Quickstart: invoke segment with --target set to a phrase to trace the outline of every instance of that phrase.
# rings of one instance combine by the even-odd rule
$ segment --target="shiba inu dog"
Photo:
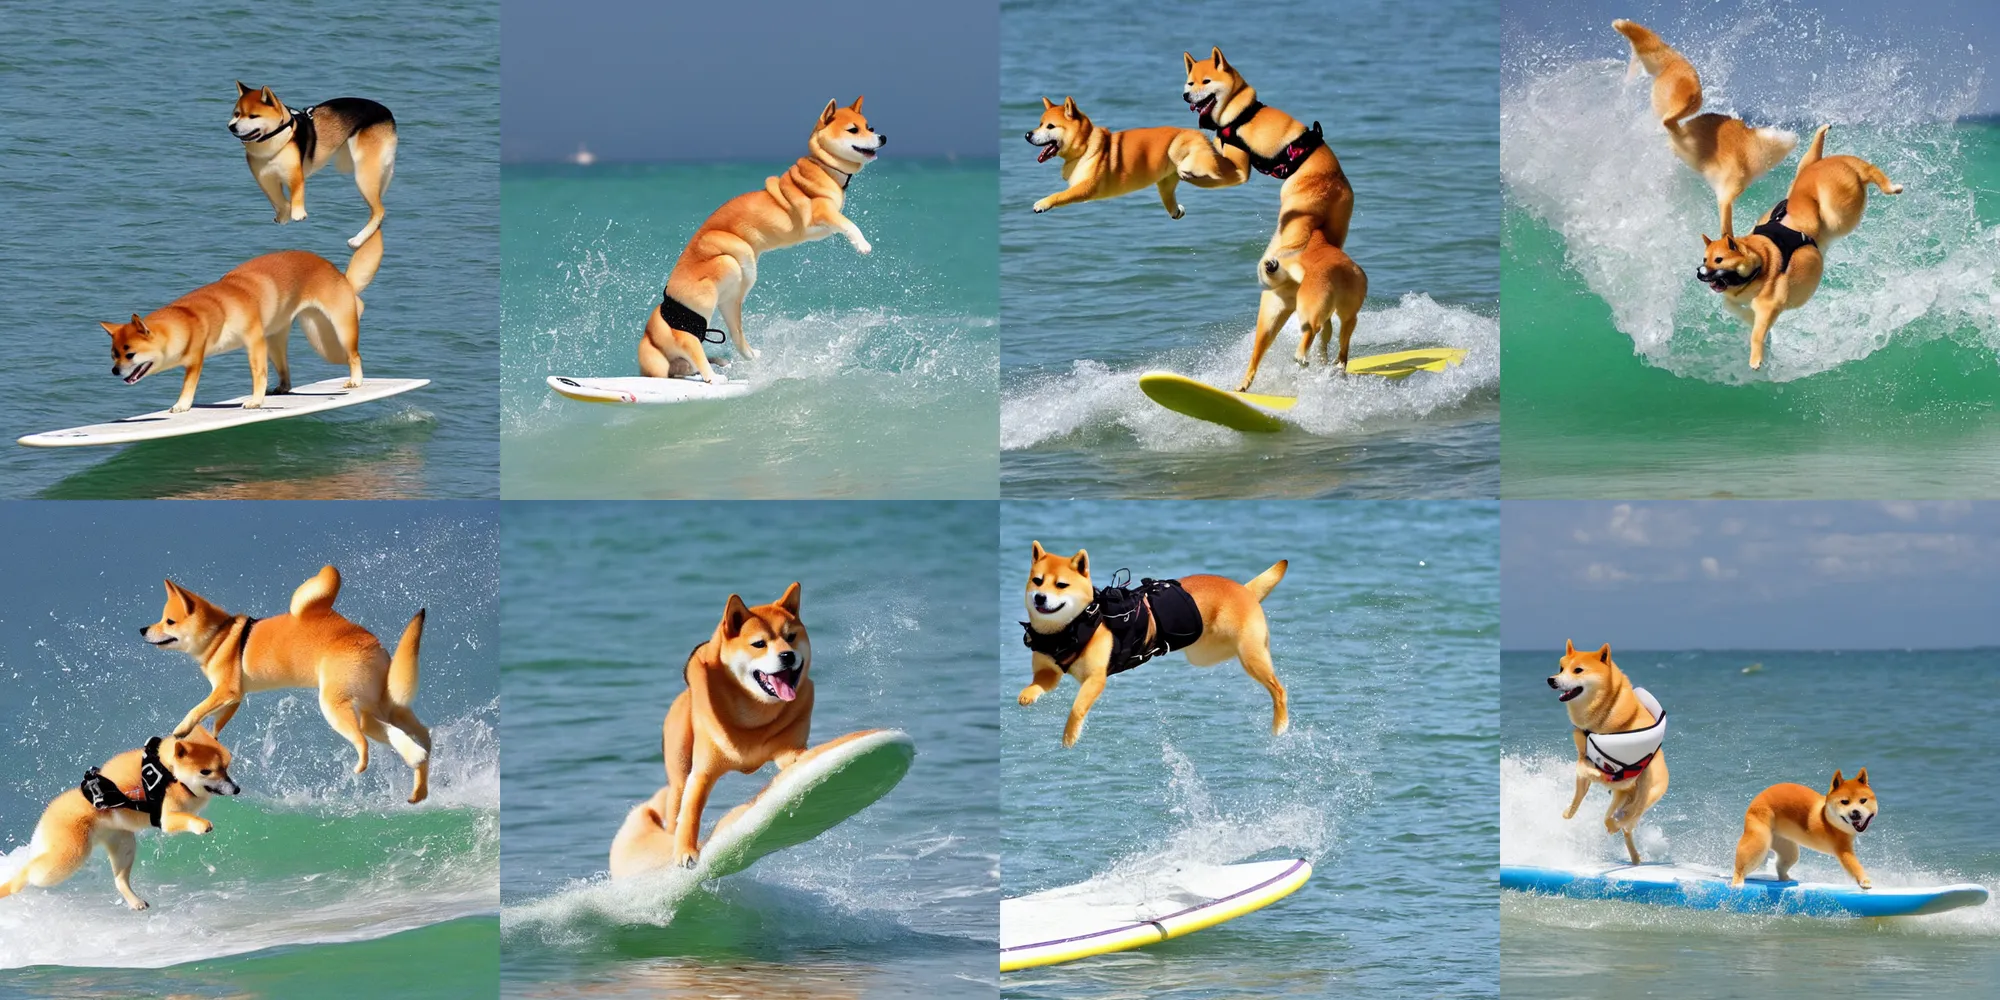
[[[386,214],[381,198],[393,175],[397,142],[396,124],[388,107],[362,98],[338,98],[298,111],[290,110],[268,87],[252,88],[237,81],[238,95],[228,122],[229,132],[241,141],[253,176],[274,209],[274,222],[282,223],[307,219],[304,188],[306,178],[329,163],[354,176],[358,188],[371,210],[364,227],[347,241],[350,248],[358,248],[378,231]]]
[[[663,723],[662,742],[667,786],[631,811],[612,848],[611,871],[614,877],[659,867],[662,856],[673,866],[693,867],[699,855],[701,818],[714,783],[729,770],[752,774],[771,761],[785,769],[806,752],[813,704],[810,638],[799,616],[800,585],[795,581],[775,603],[749,608],[737,594],[730,595],[713,635],[690,653],[683,670],[687,689],[674,699]]]
[[[213,823],[199,815],[215,795],[237,796],[241,788],[229,777],[230,752],[206,729],[196,728],[183,737],[155,739],[144,748],[128,750],[88,773],[79,788],[71,788],[51,801],[34,829],[30,860],[5,883],[0,883],[0,897],[11,895],[30,885],[49,889],[81,871],[93,848],[101,846],[110,859],[117,889],[132,910],[145,910],[149,904],[135,893],[130,882],[138,833],[155,826],[165,834],[212,832]]]
[[[1313,231],[1304,250],[1284,267],[1294,269],[1281,289],[1295,287],[1295,302],[1302,333],[1294,361],[1303,366],[1309,363],[1308,353],[1317,337],[1320,362],[1327,362],[1329,342],[1333,336],[1329,320],[1337,315],[1341,324],[1338,331],[1339,351],[1333,367],[1343,372],[1348,364],[1350,343],[1359,311],[1366,299],[1367,281],[1365,273],[1341,248],[1332,245],[1321,231]],[[1250,371],[1253,379],[1269,340],[1254,342]]]
[[[1823,250],[1856,228],[1865,210],[1869,183],[1892,195],[1904,190],[1874,165],[1855,156],[1823,156],[1828,126],[1820,126],[1801,162],[1788,195],[1763,216],[1749,236],[1702,237],[1704,258],[1697,268],[1697,279],[1725,297],[1724,302],[1735,315],[1751,324],[1749,365],[1754,370],[1762,367],[1766,337],[1780,313],[1803,306],[1815,294],[1823,272]]]
[[[748,360],[758,355],[745,338],[741,313],[744,300],[755,282],[758,254],[840,233],[858,253],[869,254],[873,246],[842,210],[848,182],[876,158],[887,136],[872,129],[862,113],[863,98],[858,96],[851,106],[839,107],[830,100],[820,114],[808,143],[808,152],[783,174],[767,179],[764,189],[730,199],[703,222],[677,259],[666,285],[662,304],[649,315],[638,349],[639,368],[646,377],[697,374],[712,384],[725,380],[713,371],[702,346],[709,320],[719,308],[737,352]]]
[[[1282,180],[1278,226],[1259,262],[1258,280],[1263,289],[1254,336],[1251,363],[1237,391],[1246,391],[1254,381],[1264,353],[1296,308],[1305,262],[1299,260],[1317,231],[1332,249],[1343,250],[1353,208],[1353,192],[1336,156],[1326,144],[1317,122],[1310,128],[1281,111],[1263,104],[1235,67],[1214,47],[1208,60],[1198,60],[1184,51],[1185,79],[1182,97],[1204,128],[1214,132],[1228,157],[1241,169],[1254,169]],[[1351,275],[1327,273],[1329,286],[1351,280]]]
[[[1664,735],[1664,719],[1649,695],[1634,686],[1612,660],[1609,643],[1596,652],[1579,652],[1568,642],[1556,673],[1546,680],[1568,709],[1577,756],[1575,794],[1563,817],[1573,819],[1592,783],[1603,783],[1612,794],[1604,820],[1606,833],[1622,833],[1632,864],[1642,863],[1633,834],[1643,814],[1657,803],[1669,786],[1669,774],[1659,742]],[[1595,739],[1624,737],[1652,748],[1641,757],[1639,750],[1614,760]]]
[[[1776,877],[1786,881],[1802,846],[1836,857],[1846,872],[1865,890],[1873,886],[1854,851],[1854,839],[1871,825],[1879,810],[1879,801],[1869,783],[1865,767],[1849,780],[1837,769],[1826,795],[1794,782],[1774,785],[1756,795],[1747,809],[1730,885],[1742,887],[1746,875],[1761,867],[1768,851],[1777,855]]]
[[[1703,101],[1701,83],[1692,63],[1648,29],[1627,19],[1614,20],[1612,27],[1626,37],[1632,48],[1627,80],[1644,71],[1653,77],[1651,98],[1654,112],[1667,132],[1671,150],[1707,182],[1718,198],[1721,231],[1727,236],[1733,234],[1732,205],[1752,183],[1790,154],[1798,137],[1781,129],[1750,127],[1740,119],[1717,113],[1699,114]]]
[[[350,389],[363,383],[362,361],[358,351],[358,330],[363,304],[359,296],[375,275],[381,259],[381,234],[376,233],[354,253],[344,273],[327,260],[306,251],[284,251],[253,258],[212,282],[143,317],[135,312],[127,323],[99,323],[111,337],[112,373],[130,385],[156,372],[184,367],[183,386],[171,413],[185,412],[192,406],[204,364],[210,356],[241,348],[248,353],[252,382],[247,408],[262,407],[269,365],[276,363],[279,395],[291,389],[287,347],[291,326],[297,320],[312,348],[326,361],[348,363]]]
[[[333,609],[342,582],[338,571],[329,564],[294,590],[287,614],[263,620],[229,613],[170,580],[165,581],[166,600],[160,621],[140,629],[143,639],[154,646],[179,650],[193,657],[212,686],[211,694],[190,711],[175,730],[175,736],[184,736],[213,714],[217,733],[221,732],[249,692],[291,687],[318,688],[322,717],[358,752],[355,774],[368,769],[370,738],[391,745],[416,774],[409,803],[423,802],[428,793],[430,734],[411,708],[418,686],[418,666],[425,611],[420,609],[406,626],[392,657],[375,636]]]
[[[1063,159],[1062,175],[1070,187],[1034,202],[1033,211],[1039,213],[1067,204],[1116,197],[1153,185],[1170,217],[1178,220],[1186,214],[1174,195],[1180,180],[1205,188],[1224,187],[1242,183],[1248,172],[1220,153],[1212,140],[1197,129],[1161,127],[1114,131],[1097,126],[1079,110],[1072,96],[1059,106],[1043,97],[1044,111],[1036,126],[1024,135],[1027,142],[1040,148],[1038,163],[1059,155]]]
[[[1245,584],[1214,575],[1192,575],[1176,581],[1143,580],[1138,588],[1094,587],[1085,549],[1068,558],[1047,551],[1036,540],[1022,598],[1030,619],[1023,623],[1025,644],[1031,649],[1032,682],[1020,691],[1017,703],[1027,707],[1055,689],[1067,673],[1079,681],[1063,736],[1063,746],[1075,745],[1088,714],[1110,675],[1134,668],[1154,656],[1180,648],[1193,666],[1207,667],[1235,657],[1247,673],[1269,692],[1273,706],[1272,735],[1280,735],[1289,727],[1286,690],[1275,674],[1268,646],[1268,623],[1260,603],[1284,577],[1289,561],[1281,560]]]

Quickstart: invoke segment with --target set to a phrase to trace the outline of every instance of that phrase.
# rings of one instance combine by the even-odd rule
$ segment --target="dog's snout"
[[[796,653],[792,650],[783,650],[777,656],[782,667],[788,669],[795,665],[798,658]]]
[[[138,628],[138,630],[142,637],[146,637],[148,635],[151,625],[143,625]]]
[[[1549,687],[1553,689],[1560,687],[1553,676],[1552,676],[1546,679]]]
[[[878,148],[885,146],[888,140],[886,134],[877,132]]]

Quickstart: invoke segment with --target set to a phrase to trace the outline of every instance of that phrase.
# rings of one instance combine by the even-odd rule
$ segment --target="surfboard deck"
[[[1048,965],[1140,947],[1186,935],[1263,908],[1298,889],[1311,874],[1311,864],[1300,858],[1226,865],[1186,865],[1143,876],[1112,880],[1104,878],[1004,900],[1001,904],[1001,968],[1002,972]]]
[[[648,377],[605,377],[601,378],[554,376],[545,378],[550,388],[564,397],[585,402],[616,404],[668,404],[737,398],[755,391],[758,384],[734,378],[714,385],[695,377],[654,378]]]
[[[261,408],[247,410],[241,405],[249,399],[248,394],[220,402],[196,403],[188,411],[177,414],[162,410],[109,422],[25,435],[17,443],[31,447],[66,447],[116,445],[195,434],[331,410],[386,398],[429,385],[430,379],[366,379],[361,387],[345,388],[345,375],[301,386],[284,395],[267,394]]]
[[[1226,391],[1175,373],[1155,371],[1142,374],[1139,380],[1140,387],[1147,396],[1166,408],[1188,416],[1251,433],[1272,433],[1282,430],[1286,424],[1273,414],[1289,409],[1297,403],[1296,397],[1288,397]]]
[[[809,841],[868,807],[892,790],[909,770],[915,754],[914,741],[901,730],[869,730],[830,741],[774,776],[768,785],[752,799],[724,816],[702,846],[695,870],[702,880],[722,877],[742,871],[769,854]]]
[[[1468,352],[1464,349],[1441,347],[1434,347],[1355,358],[1350,358],[1346,373],[1376,375],[1394,380],[1403,378],[1418,371],[1442,371],[1449,367],[1462,363]]]
[[[1747,876],[1743,888],[1729,887],[1729,873],[1704,866],[1657,862],[1636,865],[1605,865],[1576,869],[1502,865],[1501,886],[1505,889],[1582,899],[1610,900],[1716,911],[1825,917],[1881,917],[1922,915],[1986,903],[1989,891],[1983,886],[1970,883],[1927,887],[1879,887],[1866,891],[1852,884],[1781,881],[1768,876]]]

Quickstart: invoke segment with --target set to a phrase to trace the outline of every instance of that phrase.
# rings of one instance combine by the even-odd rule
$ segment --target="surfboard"
[[[1575,869],[1501,865],[1501,888],[1581,899],[1608,900],[1731,912],[1824,917],[1883,917],[1925,915],[1987,902],[1988,888],[1972,883],[1937,886],[1860,888],[1853,884],[1783,881],[1767,876],[1747,876],[1741,889],[1729,887],[1729,873],[1703,866],[1658,862],[1635,865],[1611,864]]]
[[[17,439],[20,445],[35,447],[66,447],[116,445],[195,434],[331,410],[379,400],[426,386],[430,379],[366,379],[361,387],[345,388],[345,375],[297,387],[285,395],[267,394],[260,409],[243,409],[249,395],[212,403],[195,403],[188,411],[176,414],[163,410],[113,421],[27,435]]]
[[[1149,397],[1170,410],[1245,432],[1270,433],[1282,430],[1285,425],[1275,414],[1289,410],[1298,403],[1296,397],[1240,392],[1229,392],[1171,372],[1155,371],[1140,375],[1140,388]],[[1346,370],[1349,375],[1374,375],[1397,381],[1419,371],[1440,371],[1463,362],[1468,352],[1457,348],[1438,347],[1351,358]]]
[[[1001,971],[1043,966],[1145,946],[1189,934],[1261,909],[1298,889],[1311,874],[1311,865],[1301,858],[1225,865],[1185,865],[1146,875],[1096,879],[1001,901]]]
[[[701,880],[723,877],[744,870],[766,855],[809,841],[868,807],[895,787],[909,770],[915,754],[914,741],[901,730],[870,730],[833,740],[780,772],[752,799],[722,818],[701,847],[695,870]]]
[[[755,391],[756,383],[738,379],[712,384],[695,377],[654,378],[650,377],[612,377],[596,378],[549,376],[545,379],[552,390],[568,398],[585,402],[619,404],[667,404],[737,398]]]

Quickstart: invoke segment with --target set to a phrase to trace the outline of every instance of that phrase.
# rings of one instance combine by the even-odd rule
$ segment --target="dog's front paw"
[[[290,217],[291,221],[300,221],[305,220],[308,216],[307,211],[302,207],[291,209]]]
[[[1017,698],[1018,704],[1022,706],[1030,706],[1036,703],[1044,692],[1040,686],[1031,684],[1021,690]]]
[[[169,412],[177,414],[187,412],[191,407],[191,403],[177,403],[170,408]]]
[[[1604,819],[1604,826],[1607,833],[1620,833],[1621,827],[1619,819],[1609,816]]]
[[[358,388],[364,383],[359,379],[350,378],[343,383],[345,388]]]
[[[1080,725],[1066,729],[1062,741],[1062,745],[1066,748],[1073,747],[1080,738]]]
[[[149,903],[142,899],[136,900],[128,901],[128,907],[135,911],[142,911],[149,908]]]
[[[263,404],[261,399],[253,399],[244,402],[241,408],[248,409],[256,409],[261,408]]]
[[[855,250],[860,254],[867,255],[872,252],[872,244],[864,238],[858,238],[853,244]]]
[[[1864,878],[1858,881],[1859,887],[1865,890],[1872,890],[1872,881]]]
[[[721,373],[711,372],[706,381],[711,384],[716,385],[724,384],[728,381],[728,377]]]
[[[1565,820],[1573,819],[1577,811],[1577,807],[1573,806],[1564,811],[1562,815]]]
[[[682,851],[677,849],[673,859],[673,866],[688,869],[692,869],[696,867],[699,855],[699,851]]]
[[[1177,207],[1169,211],[1170,218],[1177,220],[1182,218],[1186,215],[1184,208]]]
[[[1037,214],[1045,212],[1053,206],[1049,203],[1048,199],[1042,199],[1035,202],[1032,207],[1032,211]]]
[[[213,831],[213,823],[201,817],[195,817],[190,822],[190,832],[200,835],[205,835]]]
[[[290,221],[282,209],[274,214],[273,219],[274,223],[282,225]]]
[[[741,353],[746,360],[755,360],[761,356],[761,350],[747,346],[743,348]]]
[[[1744,878],[1740,874],[1732,877],[1729,884],[1731,888],[1742,888],[1744,884]]]

